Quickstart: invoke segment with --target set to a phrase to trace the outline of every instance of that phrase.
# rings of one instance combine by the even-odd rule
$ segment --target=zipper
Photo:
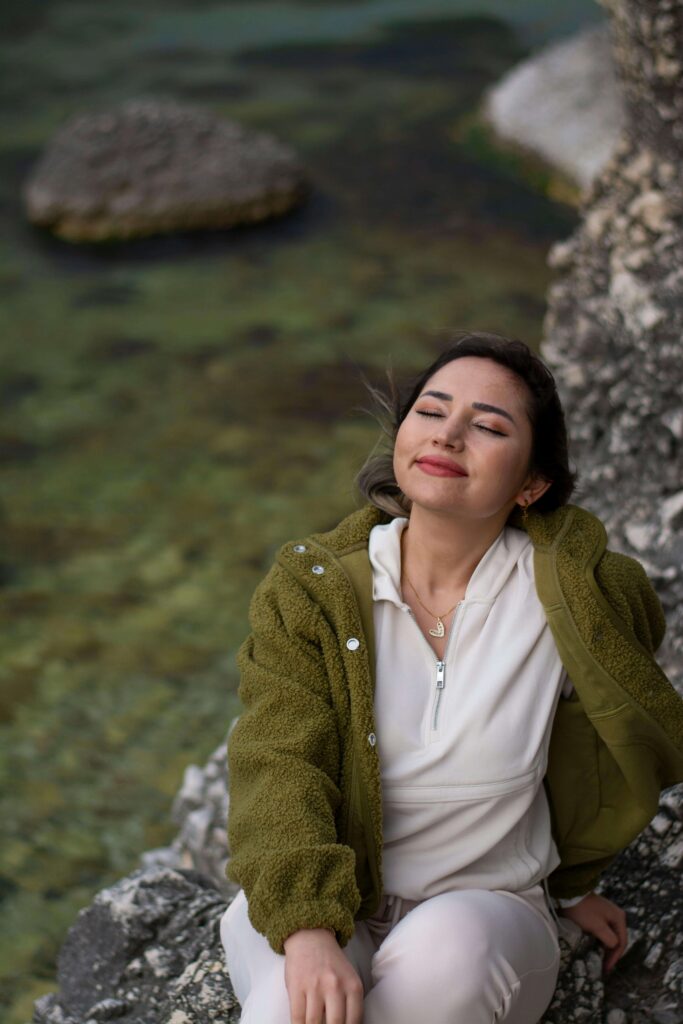
[[[432,731],[436,731],[437,727],[439,704],[440,706],[441,695],[445,685],[445,662],[437,659],[436,666],[437,670],[436,679],[436,695],[434,705],[432,724]]]
[[[436,658],[436,685],[431,717],[431,732],[435,732],[438,724],[438,717],[442,695],[445,685],[445,679],[446,659],[452,643],[453,637],[456,632],[456,627],[463,603],[461,600],[457,606],[450,626],[443,660]],[[413,612],[409,608],[409,615],[414,622],[420,636],[433,658],[434,652],[415,619]]]

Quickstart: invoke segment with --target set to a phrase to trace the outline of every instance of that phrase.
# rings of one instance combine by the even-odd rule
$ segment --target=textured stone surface
[[[548,47],[515,67],[487,93],[483,107],[484,115],[500,138],[532,150],[557,167],[582,186],[587,186],[608,160],[618,140],[623,121],[623,104],[616,77],[608,26],[604,24],[581,32],[569,39]]]
[[[27,181],[24,196],[28,217],[34,224],[48,228],[69,241],[99,241],[189,230],[226,228],[283,214],[306,198],[308,187],[302,166],[289,148],[266,133],[257,132],[189,105],[140,98],[111,111],[83,114],[68,121],[49,143]]]
[[[213,1020],[226,1024],[239,1020],[239,1008],[231,988],[219,935],[219,921],[227,902],[206,878],[195,873],[164,868],[153,868],[135,873],[98,894],[92,904],[78,915],[60,952],[58,967],[59,992],[42,997],[34,1006],[34,1024],[84,1024],[91,1021],[117,1021],[121,1024],[207,1024]]]
[[[219,919],[229,901],[205,874],[161,865],[164,851],[151,851],[145,858],[150,865],[104,891],[78,917],[65,942],[59,958],[59,992],[43,997],[35,1005],[34,1024],[81,1024],[85,1021],[118,1019],[127,1024],[195,1024],[205,1021],[237,1022],[240,1012],[231,988],[218,933]],[[561,919],[562,964],[556,992],[541,1024],[604,1020],[606,1013],[618,1014],[610,1020],[642,1024],[652,1019],[673,1020],[671,1006],[683,998],[683,890],[680,857],[672,855],[683,843],[683,784],[663,792],[656,818],[604,874],[598,890],[628,911],[629,947],[612,979],[602,978],[602,946],[567,919]],[[172,856],[219,865],[225,853],[224,842],[201,851],[186,845],[185,821],[195,812],[199,794],[216,788],[216,767],[222,768],[220,779],[225,792],[225,744],[212,755],[204,769],[188,770],[193,801],[176,800],[180,831]]]
[[[555,373],[568,415],[573,456],[581,472],[575,500],[596,512],[605,521],[611,547],[632,554],[644,565],[664,604],[668,629],[657,659],[683,694],[683,366],[681,340],[683,333],[683,74],[683,4],[678,0],[604,0],[612,17],[615,59],[624,94],[624,131],[612,158],[584,196],[579,227],[571,238],[555,245],[549,258],[558,275],[549,293],[543,354]],[[610,1023],[683,1022],[681,979],[683,901],[681,881],[683,851],[681,786],[662,794],[660,811],[646,831],[620,857],[605,878],[608,896],[627,909],[632,945],[606,989]]]
[[[572,452],[581,473],[576,499],[600,514],[607,526],[611,546],[636,556],[645,566],[665,606],[669,633],[657,657],[680,690],[683,686],[683,464],[683,367],[681,341],[683,334],[683,119],[675,114],[683,105],[683,75],[671,78],[671,67],[683,59],[683,7],[680,2],[610,3],[615,29],[615,51],[626,98],[625,130],[613,157],[584,198],[581,224],[573,236],[552,248],[549,259],[558,276],[549,293],[543,354],[555,372],[568,413]]]
[[[179,831],[171,846],[147,851],[142,855],[141,862],[144,868],[156,867],[189,868],[207,876],[218,890],[228,899],[239,889],[225,877],[225,872],[228,856],[226,825],[228,813],[227,770],[227,740],[213,752],[203,769],[193,764],[186,769],[182,786],[175,798],[172,810],[173,821],[179,826]],[[228,737],[235,722],[235,718],[228,729]]]

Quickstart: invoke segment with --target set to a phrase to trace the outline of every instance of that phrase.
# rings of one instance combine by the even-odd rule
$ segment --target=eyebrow
[[[516,425],[515,421],[510,413],[499,407],[490,404],[479,402],[472,402],[472,408],[483,411],[498,413],[509,420]],[[431,396],[444,401],[453,401],[453,396],[443,392],[433,390],[429,390],[422,393],[422,396]]]

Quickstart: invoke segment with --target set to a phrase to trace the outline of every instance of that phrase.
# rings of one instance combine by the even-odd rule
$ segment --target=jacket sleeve
[[[666,621],[661,603],[642,565],[635,559],[621,553],[606,550],[597,566],[595,573],[596,580],[606,598],[616,613],[626,622],[642,645],[652,654],[656,652],[664,637],[666,629]]]
[[[338,782],[341,758],[337,718],[332,702],[320,642],[321,610],[289,572],[277,563],[254,593],[250,608],[251,633],[239,650],[237,659],[241,674],[239,692],[244,708],[228,740],[229,795],[228,838],[231,857],[226,870],[228,877],[244,889],[253,927],[266,936],[274,952],[282,954],[286,937],[300,928],[327,927],[334,931],[341,946],[353,935],[355,914],[360,905],[353,849],[337,841],[335,814],[341,799]]]
[[[548,889],[551,896],[561,905],[560,900],[569,901],[564,905],[571,905],[595,889],[603,873],[617,857],[616,853],[581,863],[558,866],[548,877]]]

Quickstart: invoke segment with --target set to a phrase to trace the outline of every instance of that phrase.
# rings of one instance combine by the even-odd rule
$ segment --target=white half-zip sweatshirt
[[[551,831],[549,808],[542,782],[546,769],[551,728],[558,699],[571,693],[572,685],[563,666],[535,588],[532,544],[525,532],[506,526],[480,560],[452,617],[443,661],[439,661],[400,593],[401,534],[409,520],[400,517],[371,529],[369,555],[373,572],[373,611],[377,650],[375,715],[381,772],[384,821],[383,866],[385,893],[417,901],[457,888],[523,890],[543,881],[561,861]]]

